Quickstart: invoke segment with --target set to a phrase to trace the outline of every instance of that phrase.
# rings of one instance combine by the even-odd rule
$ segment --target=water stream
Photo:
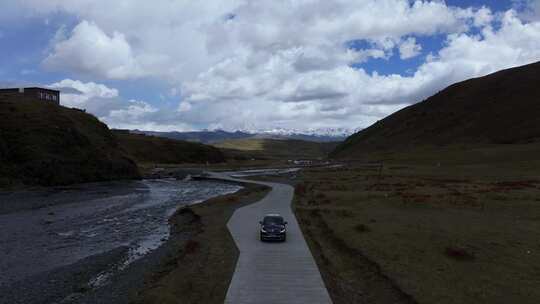
[[[39,198],[41,208],[32,210],[9,213],[0,215],[0,285],[22,279],[29,276],[61,266],[71,264],[83,258],[122,246],[128,246],[128,255],[123,262],[124,267],[162,244],[169,236],[168,218],[179,207],[200,202],[216,196],[238,191],[241,186],[210,181],[179,181],[171,179],[126,182],[125,186],[130,191],[116,191],[96,197],[90,194],[91,189],[60,191]],[[101,190],[104,184],[99,184]],[[96,277],[97,281],[104,279]]]

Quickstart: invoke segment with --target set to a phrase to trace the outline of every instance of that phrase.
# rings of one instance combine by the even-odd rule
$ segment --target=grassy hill
[[[531,250],[538,243],[540,203],[540,62],[455,84],[424,101],[401,110],[347,139],[330,156],[342,159],[346,166],[335,168],[314,168],[303,170],[298,176],[294,206],[296,215],[335,303],[537,303],[540,296],[537,284],[540,254]],[[369,161],[380,161],[376,166]]]
[[[363,152],[391,150],[395,151],[425,146],[444,146],[456,144],[474,144],[472,145],[527,143],[538,141],[540,136],[540,61],[533,64],[501,71],[484,77],[472,79],[452,85],[426,100],[398,111],[373,125],[351,136],[330,155],[339,158],[354,158]]]
[[[82,111],[39,102],[17,102],[1,101],[0,106],[0,186],[5,186],[25,184],[30,185],[56,185],[105,180],[138,178],[139,174],[136,164],[121,151],[117,141],[106,125],[93,116]]]
[[[191,163],[217,163],[226,161],[224,155],[218,148],[198,143],[190,142],[140,134],[135,134],[124,131],[115,130],[114,133],[122,149],[131,157],[139,163],[153,163],[168,164]]]
[[[324,158],[337,146],[337,142],[329,142],[323,143],[299,140],[287,140],[259,138],[250,138],[246,139],[226,140],[213,145],[224,150],[228,158],[239,159],[301,159],[309,159]]]

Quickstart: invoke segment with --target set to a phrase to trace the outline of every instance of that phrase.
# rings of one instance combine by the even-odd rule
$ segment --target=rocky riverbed
[[[115,286],[115,294],[120,298],[123,290],[114,283],[135,284],[134,280],[141,281],[146,270],[158,261],[161,254],[167,254],[167,246],[161,246],[169,237],[168,217],[179,207],[196,203],[217,196],[237,191],[242,187],[235,185],[209,181],[180,181],[173,178],[125,182],[103,183],[26,192],[0,193],[0,303],[99,303],[103,296],[88,300],[89,295],[95,295],[111,286]],[[122,280],[118,281],[118,276],[124,276]]]

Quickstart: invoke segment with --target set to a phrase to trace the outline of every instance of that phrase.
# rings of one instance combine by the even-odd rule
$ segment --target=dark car
[[[268,214],[264,216],[263,221],[260,221],[261,228],[260,229],[260,240],[263,241],[271,240],[282,241],[286,241],[286,227],[287,223],[280,214]]]

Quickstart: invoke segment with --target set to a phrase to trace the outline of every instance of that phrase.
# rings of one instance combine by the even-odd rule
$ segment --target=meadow
[[[295,211],[335,303],[537,303],[540,298],[540,227],[540,163],[537,159],[539,144],[473,147],[429,148],[383,154],[366,155],[363,160],[349,161],[343,168],[305,170],[296,183]]]

